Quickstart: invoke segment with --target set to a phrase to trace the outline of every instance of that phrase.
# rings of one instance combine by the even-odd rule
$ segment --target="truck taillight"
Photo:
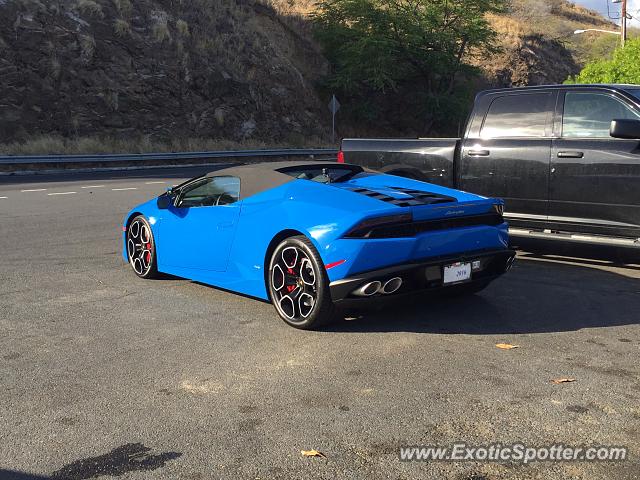
[[[344,154],[344,152],[340,150],[337,155],[337,162],[340,163],[345,163]]]

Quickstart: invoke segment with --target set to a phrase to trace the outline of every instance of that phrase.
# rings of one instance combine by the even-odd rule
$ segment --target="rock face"
[[[308,15],[315,6],[311,0],[0,0],[0,143],[21,142],[44,134],[69,138],[98,137],[150,140],[149,145],[193,138],[287,145],[327,142],[331,118],[313,85],[327,73],[328,64],[309,34]],[[513,10],[510,14],[491,17],[503,50],[490,58],[469,59],[483,71],[474,89],[562,82],[579,71],[576,53],[584,49],[578,42],[588,42],[590,37],[572,35],[576,27],[616,28],[599,15],[564,0],[512,0]],[[401,118],[387,118],[389,133],[400,134]],[[356,128],[357,135],[381,134],[354,123],[341,128]],[[276,10],[261,1],[276,5]]]
[[[148,136],[160,140],[181,137],[198,137],[295,143],[304,138],[327,136],[328,116],[312,85],[327,67],[316,46],[293,28],[271,8],[248,0],[195,0],[187,2],[166,0],[0,0],[0,142],[18,141],[40,134],[58,134],[64,136]]]
[[[491,60],[493,62],[482,65],[485,76],[492,86],[499,87],[510,87],[561,83],[570,76],[578,73],[580,69],[571,53],[566,47],[556,40],[546,38],[538,34],[531,34],[520,37],[515,45],[505,47],[504,51]]]

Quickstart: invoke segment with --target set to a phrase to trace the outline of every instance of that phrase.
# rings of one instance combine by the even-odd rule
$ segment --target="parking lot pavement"
[[[271,305],[177,278],[147,281],[136,278],[119,257],[122,215],[133,205],[165,189],[160,180],[172,184],[192,172],[145,172],[134,178],[107,175],[29,179],[0,183],[0,230],[0,478],[129,478],[134,479],[285,478],[352,478],[551,479],[638,479],[640,449],[640,266],[608,261],[605,252],[590,258],[576,252],[521,251],[515,268],[480,294],[462,299],[436,299],[350,317],[320,332],[296,331],[279,320]],[[627,445],[628,459],[622,462],[537,462],[526,465],[502,462],[400,462],[397,449],[402,445],[450,445],[459,441],[472,445],[521,442],[526,445]],[[327,458],[302,457],[300,450],[319,449]],[[497,349],[497,342],[520,345],[512,350]],[[551,379],[574,378],[572,383],[552,384]]]

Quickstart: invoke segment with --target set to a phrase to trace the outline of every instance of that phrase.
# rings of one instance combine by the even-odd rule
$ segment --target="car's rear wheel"
[[[134,218],[130,223],[127,229],[127,253],[131,267],[136,275],[142,278],[153,278],[158,276],[155,243],[152,231],[150,226],[146,219],[141,215]]]
[[[285,239],[276,247],[271,256],[267,281],[270,297],[277,312],[284,321],[295,328],[306,329],[316,328],[327,323],[335,317],[335,309],[330,294],[328,277],[321,258],[312,243],[305,236],[296,236]]]

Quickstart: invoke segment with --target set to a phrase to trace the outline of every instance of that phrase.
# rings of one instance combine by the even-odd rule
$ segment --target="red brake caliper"
[[[296,287],[296,285],[289,285],[286,287],[288,292],[291,293]],[[288,267],[287,270],[288,273],[292,275],[295,275],[293,269]]]
[[[146,245],[147,250],[148,250],[146,255],[146,259],[147,263],[149,263],[151,259],[151,255],[150,251],[151,245],[152,244],[148,243]]]

